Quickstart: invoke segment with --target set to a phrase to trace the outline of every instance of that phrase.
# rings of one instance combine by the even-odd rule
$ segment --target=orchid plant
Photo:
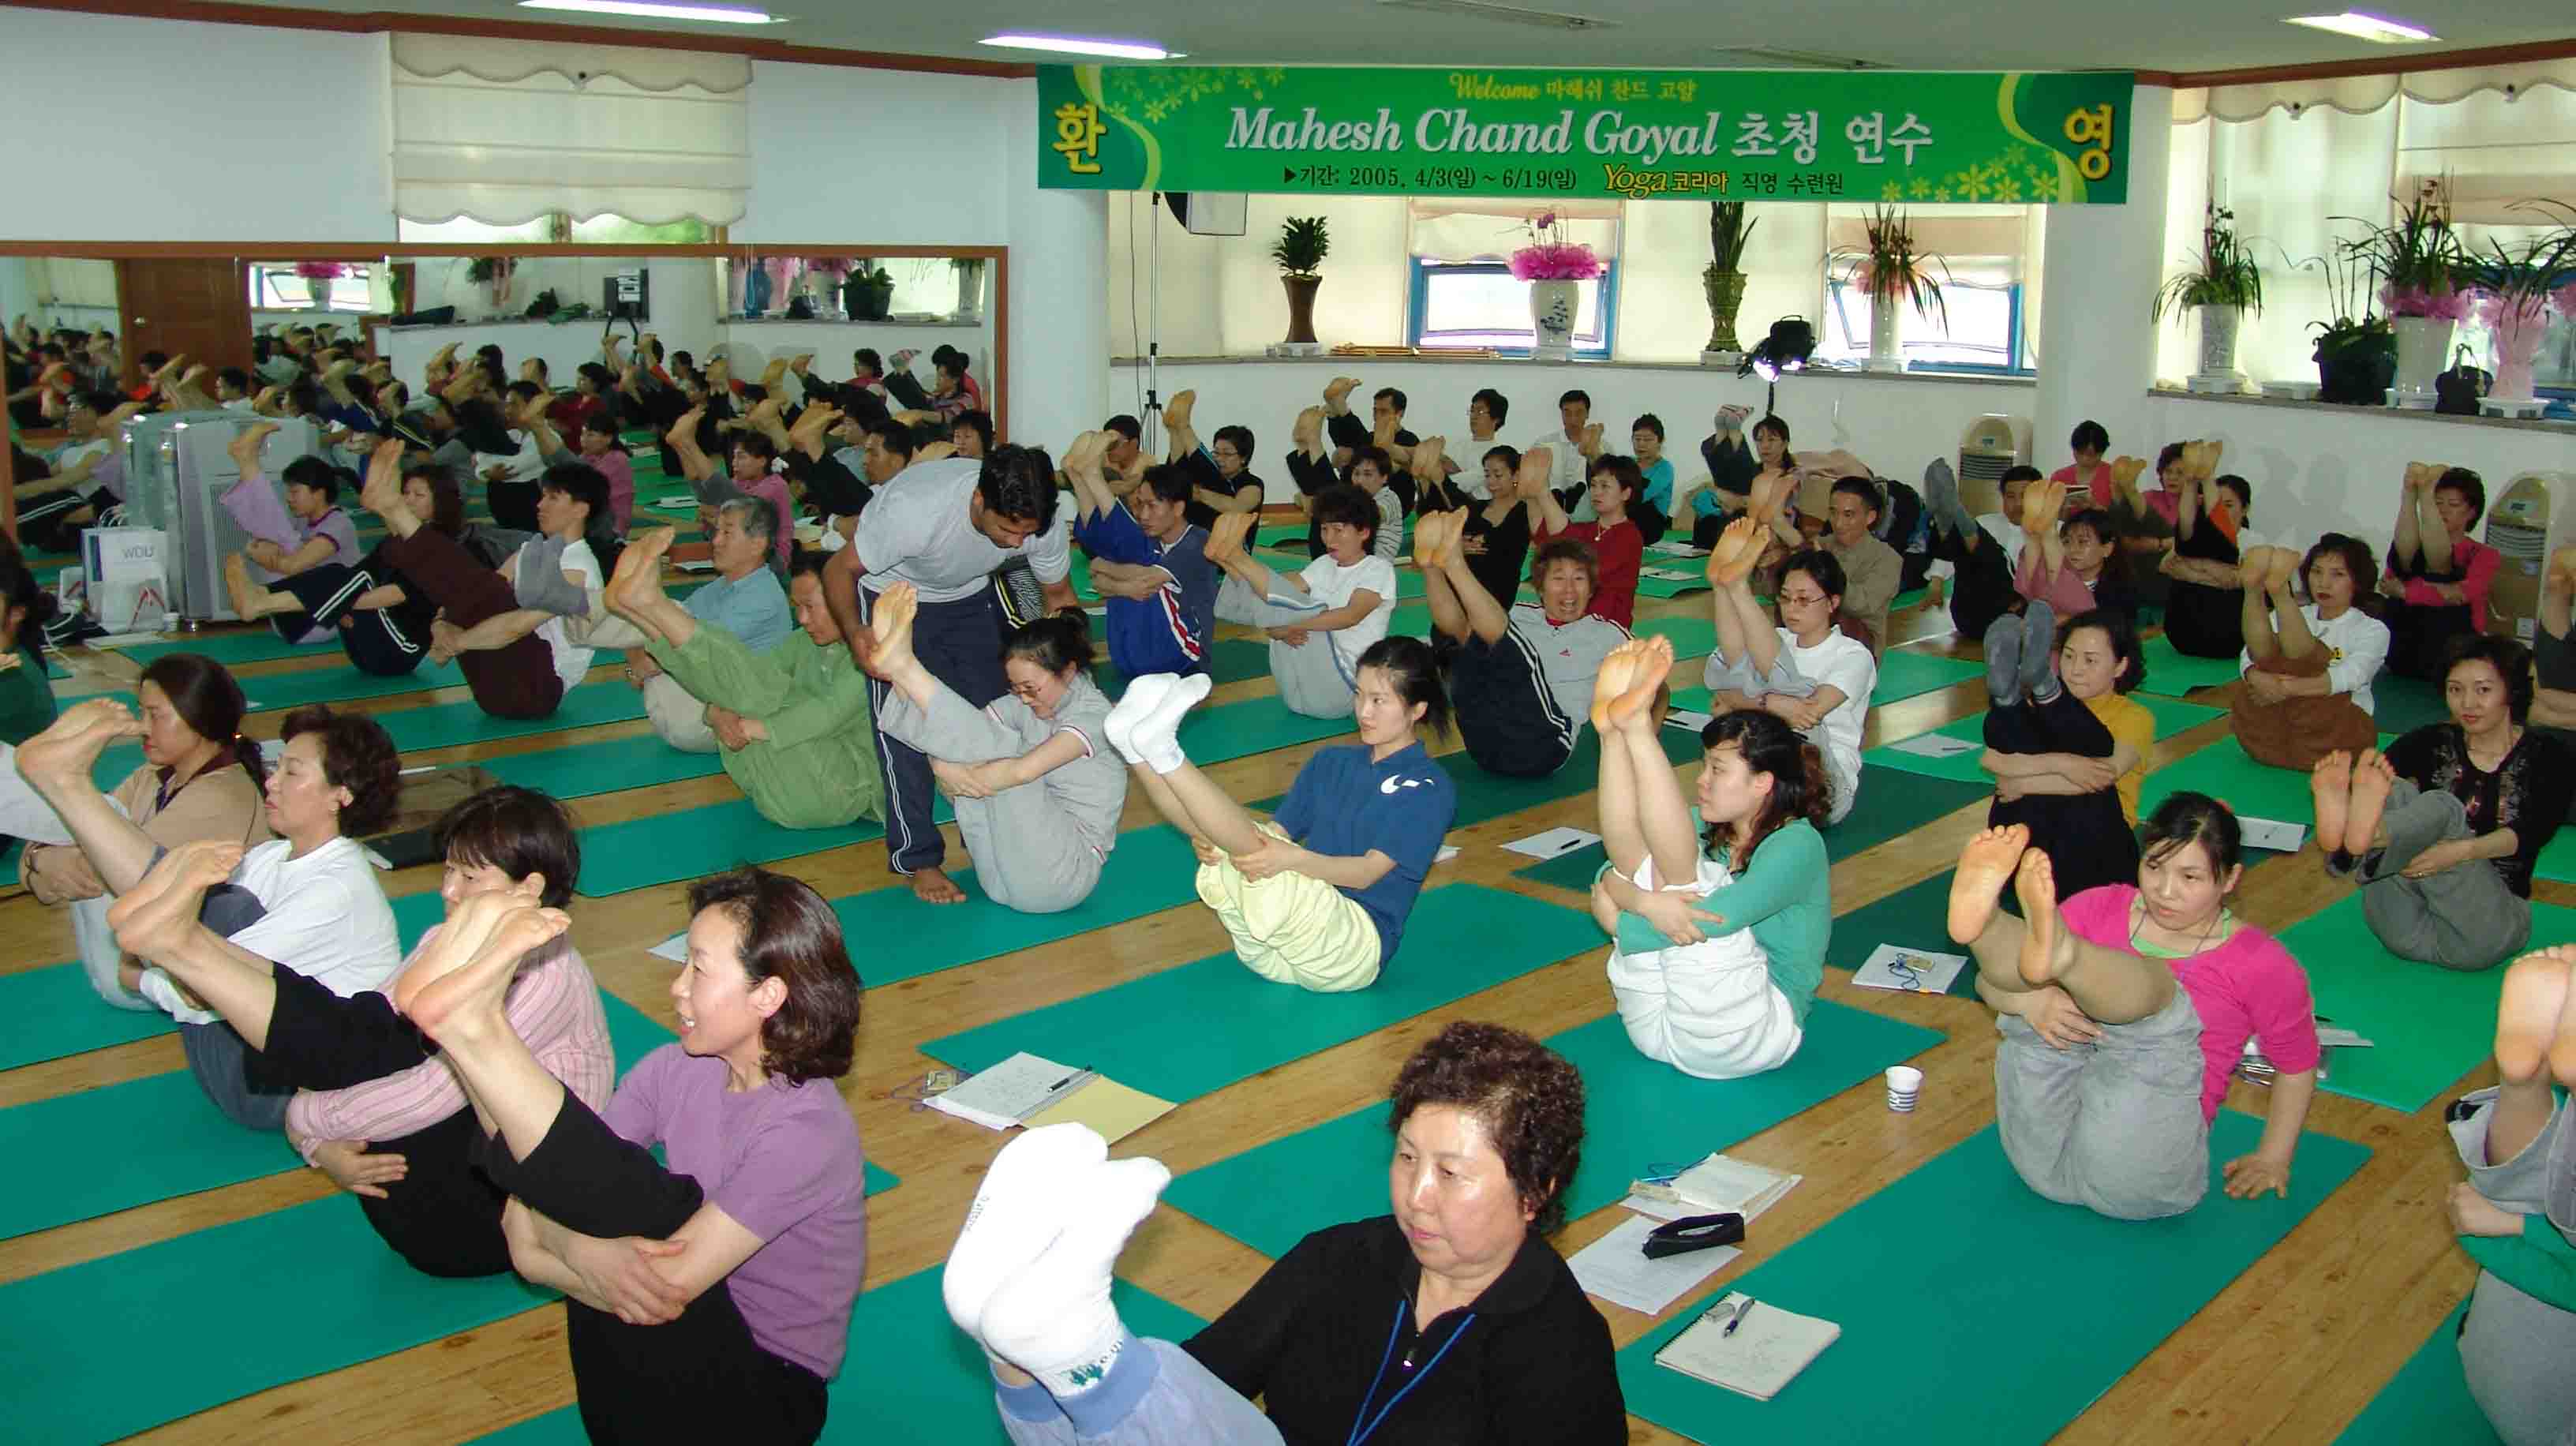
[[[347,263],[320,261],[301,261],[294,264],[294,274],[309,281],[328,281],[340,279],[351,273]]]
[[[1562,214],[1549,211],[1540,213],[1525,224],[1532,242],[1512,252],[1509,261],[1512,276],[1523,281],[1588,280],[1601,276],[1606,267],[1588,244],[1566,241]]]

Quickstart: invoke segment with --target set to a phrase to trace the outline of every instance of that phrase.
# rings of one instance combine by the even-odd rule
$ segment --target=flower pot
[[[1703,272],[1704,286],[1712,317],[1712,333],[1705,350],[1710,353],[1740,353],[1742,349],[1737,339],[1736,327],[1741,304],[1748,278],[1746,273],[1722,270],[1712,264]]]
[[[2383,406],[2397,366],[2392,340],[2349,344],[2330,352],[2321,345],[2315,357],[2320,379],[2319,401],[2338,404]]]
[[[1317,340],[1314,331],[1314,308],[1322,277],[1283,274],[1281,278],[1286,295],[1289,312],[1289,328],[1284,343],[1316,344]]]
[[[2544,297],[2531,296],[2517,305],[2498,302],[2492,324],[2495,349],[2495,374],[2489,396],[2501,402],[2528,402],[2534,400],[2533,372],[2547,323],[2547,303]]]
[[[2196,392],[2231,394],[2243,391],[2245,378],[2236,368],[2235,360],[2242,315],[2240,307],[2230,304],[2207,303],[2196,306],[2199,317],[2199,370],[2188,380],[2189,389]]]
[[[1905,369],[1900,339],[1901,303],[1895,297],[1872,298],[1871,335],[1870,351],[1864,370],[1883,373],[1900,373]]]
[[[855,275],[843,287],[844,308],[852,320],[881,321],[888,316],[893,288],[891,281],[871,283]]]
[[[2397,346],[2396,372],[2390,404],[2430,409],[2437,401],[2433,378],[2446,366],[2456,322],[2448,318],[2400,315],[2391,319]]]
[[[1579,308],[1579,283],[1571,280],[1540,280],[1531,282],[1530,303],[1534,336],[1533,359],[1570,360],[1572,353],[1572,340]]]

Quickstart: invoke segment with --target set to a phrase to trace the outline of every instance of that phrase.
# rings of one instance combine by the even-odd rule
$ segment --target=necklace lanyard
[[[1475,1314],[1471,1311],[1418,1374],[1404,1384],[1374,1417],[1365,1419],[1365,1424],[1355,1420],[1353,1431],[1346,1440],[1346,1446],[1361,1446],[1407,1394],[1427,1377],[1475,1319]],[[1366,1417],[1368,1403],[1373,1400],[1389,1363],[1393,1360],[1395,1345],[1402,1328],[1408,1302],[1400,1298],[1381,1362],[1363,1398],[1360,1415]]]

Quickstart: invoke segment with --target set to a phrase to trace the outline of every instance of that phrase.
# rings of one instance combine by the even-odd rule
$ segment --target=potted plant
[[[887,269],[860,257],[843,286],[844,309],[853,320],[883,321],[888,315],[895,281]]]
[[[2379,299],[2390,311],[2398,355],[2392,404],[2430,409],[2436,400],[2432,379],[2445,365],[2455,324],[2467,314],[2473,298],[2464,286],[2465,249],[2451,223],[2438,183],[2404,205],[2394,226],[2343,217],[2364,227],[2365,235],[2344,243],[2346,251],[2367,265],[2380,282]]]
[[[513,259],[508,256],[479,256],[470,262],[466,274],[469,282],[483,284],[489,288],[493,304],[496,308],[506,304],[515,267]]]
[[[348,275],[347,264],[331,262],[301,261],[293,265],[294,274],[308,282],[308,305],[315,310],[328,309],[331,289],[329,283]]]
[[[2245,379],[2235,368],[2235,355],[2242,314],[2249,309],[2259,314],[2263,303],[2261,274],[2249,244],[2235,233],[2233,211],[2211,200],[2205,208],[2202,248],[2193,259],[2193,268],[2169,278],[2158,290],[2151,313],[2159,322],[2170,307],[2178,318],[2186,308],[2196,310],[2200,319],[2200,368],[2187,383],[2193,391],[2231,393],[2242,391]]]
[[[1736,325],[1747,278],[1741,263],[1750,234],[1758,221],[1747,218],[1744,202],[1711,202],[1710,227],[1712,262],[1704,271],[1704,285],[1712,316],[1712,333],[1702,358],[1704,365],[1734,366],[1740,362],[1742,349],[1737,338]]]
[[[2494,382],[2489,395],[2506,404],[2536,405],[2531,378],[2553,297],[2562,313],[2576,315],[2576,243],[2576,209],[2553,201],[2531,201],[2514,208],[2570,218],[2514,247],[2489,237],[2486,252],[2468,254],[2464,271],[2467,288],[2475,294],[2479,317],[2494,339]]]
[[[1917,249],[1905,212],[1879,204],[1864,223],[1864,247],[1838,249],[1829,260],[1845,267],[1841,282],[1860,291],[1872,301],[1871,346],[1865,369],[1877,372],[1901,372],[1904,366],[1899,337],[1902,303],[1909,304],[1918,314],[1937,317],[1946,329],[1946,307],[1940,286],[1950,278],[1942,259]]]
[[[2308,326],[2318,333],[2313,356],[2319,372],[2318,401],[2351,405],[2383,405],[2396,368],[2395,338],[2387,319],[2372,310],[2369,268],[2341,245],[2334,256],[2308,258],[2325,271],[2336,315],[2331,321],[2311,321]]]
[[[1566,241],[1563,216],[1550,210],[1531,219],[1527,226],[1532,242],[1514,251],[1508,260],[1512,276],[1531,283],[1531,310],[1534,339],[1532,360],[1571,360],[1573,335],[1579,314],[1579,283],[1602,275],[1604,265],[1588,244]]]
[[[1313,311],[1321,280],[1319,267],[1329,253],[1328,218],[1321,216],[1286,218],[1271,255],[1280,268],[1290,316],[1286,344],[1314,344]]]

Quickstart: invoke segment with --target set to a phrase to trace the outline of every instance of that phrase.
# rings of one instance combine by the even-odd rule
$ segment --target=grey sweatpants
[[[2348,874],[2361,883],[2365,917],[2378,940],[2397,956],[2461,971],[2488,970],[2521,951],[2530,938],[2532,919],[2528,901],[2513,894],[2491,864],[2483,860],[2460,864],[2420,880],[2403,877],[2401,870],[2434,843],[2473,837],[2461,799],[2446,792],[2426,791],[2401,777],[2391,790],[2384,819],[2389,845],[2341,863],[2329,856],[2326,870],[2339,877]]]
[[[1105,1379],[1077,1400],[1078,1421],[1040,1385],[996,1388],[996,1401],[1002,1424],[1016,1446],[1249,1446],[1279,1446],[1283,1438],[1266,1416],[1181,1348],[1167,1340],[1130,1338]]]
[[[1330,633],[1315,633],[1301,647],[1274,640],[1269,644],[1269,661],[1283,704],[1299,715],[1330,719],[1350,718],[1355,713],[1356,675],[1344,669]],[[1230,574],[1221,585],[1216,610],[1218,618],[1259,627],[1304,627],[1328,608],[1321,602],[1292,588],[1281,587],[1264,597]]]
[[[1704,665],[1703,682],[1711,691],[1727,690],[1753,697],[1775,694],[1799,698],[1811,698],[1821,684],[1804,678],[1789,650],[1784,645],[1768,674],[1755,671],[1749,658],[1729,660],[1720,652],[1712,652]],[[1857,775],[1846,776],[1833,751],[1823,743],[1823,722],[1807,736],[1826,766],[1833,794],[1827,825],[1841,822],[1855,806],[1859,780]]]
[[[1995,1059],[1997,1125],[2004,1152],[2024,1181],[2045,1198],[2088,1208],[2115,1219],[2149,1219],[2185,1213],[2199,1203],[2209,1182],[2208,1127],[2200,1105],[2205,1065],[2200,1046],[2201,1023],[2187,993],[2177,988],[2173,1001],[2155,1014],[2133,1023],[2104,1025],[2098,1042],[2054,1049],[2017,1015],[1998,1016],[2001,1039]]]
[[[647,678],[641,692],[652,730],[673,748],[690,753],[715,753],[720,745],[704,715],[706,705],[666,672]],[[567,620],[566,635],[577,645],[642,652],[651,640],[631,622],[604,611],[596,617]]]
[[[1096,886],[1105,860],[1039,779],[981,799],[951,798],[962,841],[973,859],[978,883],[991,900],[1023,913],[1050,913],[1072,908],[1088,898]],[[915,706],[898,690],[889,688],[875,720],[879,731],[931,757],[955,763],[979,763],[1021,756],[1029,747],[1020,736],[952,691],[941,686],[926,710]]]
[[[2538,1299],[2488,1272],[2480,1272],[2457,1344],[2468,1389],[2506,1446],[2565,1446],[2576,1441],[2576,1373],[2567,1368],[2576,1357],[2576,1315]],[[2497,1090],[2489,1088],[2466,1097],[2480,1108],[2448,1126],[2472,1185],[2485,1199],[2514,1214],[2541,1213],[2553,1189],[2576,1190],[2576,1184],[2553,1180],[2552,1161],[2567,1149],[2569,1110],[2558,1108],[2541,1134],[2513,1158],[2489,1165],[2485,1138]]]

